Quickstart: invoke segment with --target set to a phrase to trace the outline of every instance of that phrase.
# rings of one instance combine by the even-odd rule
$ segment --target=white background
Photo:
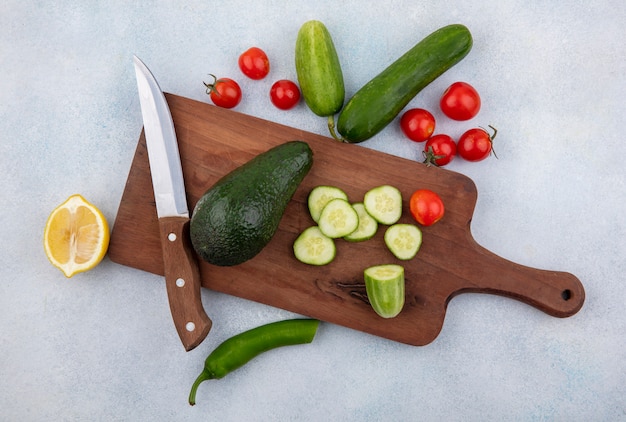
[[[278,420],[614,421],[626,419],[625,211],[624,156],[626,49],[626,5],[622,0],[545,2],[516,0],[459,2],[269,1],[63,1],[49,2],[5,0],[0,9],[0,318],[0,419],[9,421]],[[173,328],[162,278],[112,263],[107,257],[96,269],[68,280],[48,263],[42,249],[42,232],[49,212],[73,193],[80,193],[99,207],[113,224],[142,124],[132,64],[133,53],[145,60],[165,91],[206,102],[203,83],[209,73],[237,78],[245,93],[238,111],[326,135],[325,122],[302,105],[288,113],[273,108],[266,97],[273,79],[295,78],[294,47],[298,28],[308,19],[323,20],[333,36],[342,64],[348,96],[430,32],[450,23],[464,23],[474,35],[474,47],[467,58],[420,93],[409,105],[431,109],[440,122],[437,131],[457,137],[468,127],[493,124],[500,130],[495,142],[498,158],[472,164],[458,159],[447,168],[471,176],[480,191],[471,229],[476,240],[493,252],[526,266],[572,272],[581,279],[588,296],[580,313],[562,320],[510,299],[480,294],[462,294],[451,301],[441,335],[426,347],[408,346],[331,324],[322,324],[313,344],[271,351],[221,380],[206,382],[199,388],[196,407],[187,405],[187,394],[208,353],[223,340],[246,329],[295,315],[278,309],[205,290],[202,298],[215,326],[205,341],[194,351],[185,353]],[[472,83],[482,95],[483,110],[472,122],[452,123],[437,111],[437,98],[456,79]],[[269,78],[259,82],[247,80],[237,68],[237,55],[252,45],[264,48],[273,64]],[[403,138],[396,121],[363,146],[418,160],[419,146]]]

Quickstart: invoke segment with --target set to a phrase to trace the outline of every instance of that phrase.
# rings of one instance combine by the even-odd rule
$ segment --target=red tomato
[[[242,97],[242,93],[240,87],[237,82],[229,78],[223,78],[217,79],[214,75],[210,75],[214,78],[214,82],[211,84],[203,83],[207,87],[206,92],[210,97],[213,103],[217,106],[224,108],[232,108],[239,104]]]
[[[270,72],[270,65],[268,57],[264,51],[257,47],[251,47],[240,55],[238,62],[240,68],[243,73],[250,78],[256,80],[262,79]]]
[[[433,133],[435,129],[435,118],[430,112],[424,109],[414,108],[406,111],[402,116],[400,122],[401,129],[408,138],[416,142],[422,142],[427,140]]]
[[[450,136],[443,134],[440,134],[433,136],[426,142],[423,153],[425,158],[425,163],[430,164],[434,164],[438,166],[443,166],[451,162],[456,154],[457,150],[456,144]]]
[[[423,226],[429,226],[439,221],[444,216],[445,210],[443,202],[437,193],[427,189],[421,189],[414,192],[411,197],[409,203],[410,207],[410,211],[414,219]]]
[[[489,135],[486,130],[479,128],[474,128],[467,131],[459,138],[457,149],[459,155],[466,160],[474,162],[483,160],[488,157],[493,150],[492,142],[498,132],[493,126],[489,126],[493,131],[493,135]]]
[[[481,100],[477,91],[469,84],[462,82],[456,82],[446,89],[442,96],[440,102],[441,109],[445,115],[454,120],[462,121],[471,119],[477,115],[481,106]]]
[[[279,109],[286,110],[293,108],[299,101],[301,95],[298,86],[293,82],[289,80],[279,80],[273,84],[270,90],[270,98],[273,104]]]

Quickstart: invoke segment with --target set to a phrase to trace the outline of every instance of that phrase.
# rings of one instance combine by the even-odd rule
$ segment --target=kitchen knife
[[[201,283],[198,266],[189,237],[189,213],[186,198],[182,169],[175,130],[168,104],[155,78],[146,66],[138,57],[134,56],[134,66],[136,74],[147,148],[159,226],[168,298],[171,312],[177,332],[186,350],[191,350],[202,342],[210,330],[212,323],[204,310],[201,299]]]

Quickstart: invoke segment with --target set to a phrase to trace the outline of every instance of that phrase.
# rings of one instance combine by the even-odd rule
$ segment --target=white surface
[[[9,421],[76,420],[238,420],[288,420],[607,421],[626,420],[625,214],[624,155],[626,50],[625,39],[626,6],[622,0],[594,2],[489,1],[457,2],[280,2],[276,1],[48,2],[5,0],[0,8],[0,150],[1,203],[0,304],[0,419]],[[441,130],[455,137],[470,126],[493,124],[500,130],[496,142],[498,157],[475,165],[456,160],[447,168],[466,174],[476,182],[479,196],[472,226],[476,241],[499,255],[528,266],[572,272],[582,280],[588,296],[582,310],[572,318],[556,319],[514,300],[488,295],[465,294],[452,299],[442,333],[427,347],[410,347],[331,324],[322,324],[312,345],[272,351],[219,381],[206,382],[199,388],[196,407],[187,405],[187,394],[209,351],[225,338],[260,324],[294,316],[285,311],[204,290],[203,302],[215,324],[208,338],[195,350],[186,354],[177,338],[169,312],[162,278],[105,261],[93,271],[68,280],[47,262],[41,243],[47,213],[73,193],[80,193],[101,208],[113,224],[142,123],[131,58],[135,53],[149,65],[165,91],[206,101],[202,80],[210,73],[237,78],[246,94],[239,111],[326,135],[325,122],[301,106],[287,113],[273,108],[266,97],[273,79],[295,78],[293,55],[296,32],[306,19],[321,19],[331,31],[340,56],[349,95],[424,36],[443,25],[458,22],[467,25],[474,35],[474,49],[464,61],[432,84],[410,104],[437,111],[436,100],[449,82],[467,80],[482,93],[483,110],[473,122],[452,124],[437,113]],[[273,65],[269,78],[260,82],[248,80],[237,70],[237,55],[254,44],[265,49]],[[396,122],[362,146],[418,159],[418,146],[402,138]]]

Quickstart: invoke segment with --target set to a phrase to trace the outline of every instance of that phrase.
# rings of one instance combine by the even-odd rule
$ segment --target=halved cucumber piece
[[[359,218],[357,212],[347,200],[338,198],[330,200],[323,209],[319,218],[318,224],[321,232],[328,237],[333,238],[340,238],[349,235],[357,229],[359,224]]]
[[[338,187],[322,185],[314,188],[310,193],[308,197],[308,206],[311,217],[317,223],[324,207],[333,199],[339,198],[347,201],[348,197],[346,193]]]
[[[384,236],[385,243],[391,252],[400,260],[410,260],[417,254],[422,242],[422,232],[417,226],[410,224],[394,224],[387,229]]]
[[[402,212],[402,196],[400,191],[395,187],[388,185],[382,185],[369,190],[364,197],[364,206],[368,213],[379,222],[383,224],[390,225],[394,224],[400,219]]]
[[[311,265],[325,265],[331,262],[334,258],[336,254],[336,249],[334,241],[323,234],[320,230],[318,226],[311,226],[303,231],[294,242],[293,247],[295,257],[302,262]]]
[[[398,315],[401,311],[404,305],[405,299],[405,288],[404,269],[402,266],[394,264],[385,264],[370,267],[364,270],[364,276],[367,295],[370,303],[375,312],[380,316],[384,318],[392,318]]]
[[[367,240],[373,237],[376,233],[378,226],[378,222],[367,212],[363,203],[356,203],[352,205],[356,212],[359,218],[359,225],[355,231],[344,237],[345,240],[352,242],[358,242]]]

